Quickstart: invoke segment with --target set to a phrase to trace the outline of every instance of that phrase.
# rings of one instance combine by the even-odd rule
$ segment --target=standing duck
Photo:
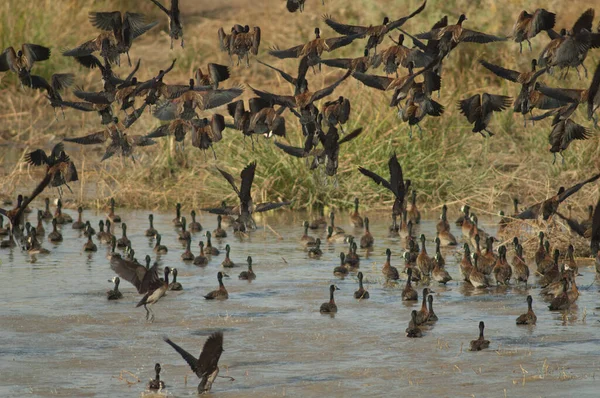
[[[306,247],[309,243],[313,243],[315,242],[315,238],[311,236],[308,235],[309,224],[308,221],[304,221],[303,225],[304,231],[304,232],[300,240]]]
[[[97,234],[97,238],[99,242],[107,244],[111,242],[112,238],[112,234],[109,233],[111,232],[106,232],[104,229],[104,222],[103,220],[99,220],[99,230]]]
[[[464,249],[464,253],[461,261],[459,267],[462,279],[466,282],[470,282],[470,275],[473,269],[473,266],[471,260],[471,255],[469,246],[466,242],[463,247]]]
[[[327,226],[327,219],[325,218],[324,209],[324,204],[323,206],[322,204],[318,206],[319,216],[311,221],[309,225],[310,230],[311,229],[315,229],[326,228]]]
[[[53,218],[53,216],[50,210],[50,200],[47,196],[44,201],[45,203],[45,209],[43,212],[43,219],[48,220]]]
[[[428,256],[425,243],[426,239],[424,234],[420,234],[421,246],[421,250],[417,257],[416,264],[420,271],[422,275],[430,275],[433,268],[433,263],[432,258]]]
[[[311,258],[320,258],[322,254],[322,251],[320,247],[321,243],[321,242],[320,238],[316,238],[315,245],[308,250],[308,256]]]
[[[534,312],[532,308],[532,296],[528,294],[527,299],[528,309],[527,313],[521,315],[517,318],[516,323],[518,325],[535,325],[536,323],[537,317]]]
[[[481,351],[481,350],[489,348],[490,342],[490,341],[485,339],[484,336],[484,330],[485,326],[483,321],[479,321],[479,329],[480,331],[478,339],[470,341],[470,351]]]
[[[248,255],[247,260],[248,266],[248,270],[246,271],[242,271],[239,275],[239,279],[242,280],[247,280],[251,281],[256,279],[256,276],[252,268],[252,257]]]
[[[485,288],[489,287],[489,283],[488,279],[485,274],[480,271],[478,267],[478,262],[479,256],[476,252],[472,255],[473,259],[473,266],[470,274],[469,275],[469,280],[473,286],[473,287],[478,288]]]
[[[499,253],[499,257],[492,271],[493,274],[496,281],[496,285],[500,284],[504,285],[508,285],[510,280],[512,276],[512,270],[506,259],[506,247],[502,245],[498,248]]]
[[[524,282],[527,287],[528,280],[530,273],[529,268],[526,263],[523,254],[523,248],[517,241],[515,249],[515,254],[513,257],[512,265],[513,269],[513,276],[516,282]]]
[[[97,250],[97,246],[92,240],[92,236],[94,236],[90,233],[89,232],[87,242],[84,244],[83,249],[86,252],[96,252]]]
[[[181,241],[185,242],[189,238],[191,238],[191,236],[190,232],[186,229],[187,225],[186,219],[185,217],[181,217],[181,230],[178,235],[179,235],[178,239]]]
[[[219,288],[216,290],[210,292],[206,295],[204,297],[205,299],[210,300],[216,299],[219,300],[223,300],[228,299],[228,293],[222,281],[223,277],[223,273],[222,272],[218,272],[217,277],[219,284]]]
[[[428,321],[429,316],[429,312],[427,306],[427,296],[428,296],[430,292],[428,288],[424,288],[423,290],[422,303],[421,309],[417,312],[417,317],[416,319],[417,325],[421,325]]]
[[[339,290],[334,284],[330,285],[330,300],[327,302],[323,303],[320,307],[320,313],[325,314],[337,313],[338,309],[334,299],[334,294],[335,290]]]
[[[52,225],[53,229],[51,233],[48,236],[48,240],[51,242],[61,242],[63,239],[62,234],[58,231],[57,226],[57,222],[56,218],[52,218]]]
[[[427,323],[434,323],[438,321],[438,318],[436,314],[434,313],[433,308],[433,295],[429,295],[427,298],[428,304],[428,308],[429,316],[427,320]]]
[[[38,222],[36,227],[36,231],[39,236],[43,236],[45,233],[45,229],[43,225],[43,212],[40,210],[38,210],[37,214],[37,218]],[[1,231],[2,227],[0,224],[0,229]],[[1,232],[0,235],[1,237]]]
[[[359,283],[359,288],[354,294],[354,298],[359,299],[369,299],[370,296],[368,291],[365,290],[363,286],[363,273],[358,271],[358,275],[357,275]]]
[[[444,267],[439,260],[441,254],[437,253],[436,252],[435,259],[435,265],[432,272],[432,276],[435,281],[444,285],[451,280],[452,280],[452,278]]]
[[[168,289],[169,285],[169,280],[170,268],[165,266],[164,275],[164,280],[156,289],[149,291],[145,295],[137,304],[136,307],[144,306],[146,313],[146,320],[154,321],[154,314],[151,308],[148,308],[148,305],[152,306],[160,300],[165,294]]]
[[[363,249],[368,248],[372,248],[374,243],[374,239],[372,235],[369,230],[369,221],[368,217],[364,217],[364,224],[365,232],[360,241],[360,247]]]

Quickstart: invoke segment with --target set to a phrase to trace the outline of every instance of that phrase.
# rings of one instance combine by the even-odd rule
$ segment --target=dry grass
[[[456,108],[456,101],[480,91],[516,96],[518,88],[496,78],[478,65],[479,58],[518,70],[527,69],[532,56],[536,57],[548,40],[544,34],[533,40],[534,51],[518,54],[518,45],[511,42],[488,45],[461,44],[445,63],[440,102],[447,108],[443,117],[423,121],[424,137],[408,140],[408,126],[399,123],[395,111],[387,107],[390,95],[364,88],[351,79],[339,88],[339,94],[352,98],[353,110],[347,131],[362,125],[366,131],[361,137],[342,148],[338,176],[335,181],[309,171],[302,160],[290,158],[261,137],[254,152],[237,131],[226,131],[224,140],[216,145],[217,162],[189,145],[183,153],[176,153],[168,140],[142,151],[137,162],[115,159],[99,164],[100,151],[68,146],[83,173],[84,182],[74,187],[77,200],[101,204],[110,196],[131,207],[155,208],[169,206],[178,201],[192,207],[217,203],[224,197],[231,198],[230,189],[215,172],[216,165],[237,174],[248,161],[258,160],[254,194],[257,200],[295,199],[297,208],[323,203],[342,207],[349,206],[356,195],[370,208],[390,208],[390,195],[355,171],[359,164],[387,175],[386,164],[390,153],[397,152],[405,173],[419,192],[419,198],[430,210],[446,202],[457,207],[467,201],[475,208],[494,213],[516,195],[524,204],[538,201],[552,194],[559,187],[589,176],[600,164],[600,147],[597,134],[587,141],[573,143],[566,154],[566,163],[553,165],[547,142],[549,123],[543,122],[524,130],[521,116],[508,111],[494,116],[491,127],[496,134],[491,140],[474,135]],[[282,0],[267,0],[253,6],[242,0],[214,3],[183,0],[186,48],[169,51],[169,37],[157,28],[135,43],[131,54],[133,59],[142,58],[139,77],[145,79],[177,57],[176,67],[167,80],[171,83],[185,83],[195,68],[210,62],[228,63],[227,55],[218,51],[217,29],[238,23],[262,26],[262,40],[259,58],[287,71],[295,71],[297,60],[277,60],[267,54],[268,47],[276,44],[283,48],[301,43],[311,37],[314,26],[321,26],[324,37],[336,35],[321,20],[322,13],[330,13],[338,20],[350,23],[376,24],[391,10],[390,17],[404,15],[421,1],[363,0],[347,2],[340,11],[333,0],[324,6],[312,1],[303,14],[288,14]],[[29,42],[51,45],[54,54],[51,60],[37,65],[34,72],[49,77],[54,71],[77,73],[77,84],[90,89],[99,89],[98,72],[85,70],[59,54],[61,49],[73,46],[93,36],[95,32],[86,19],[89,10],[129,9],[122,1],[43,0],[35,4],[7,0],[0,8],[1,38],[6,46]],[[0,84],[0,91],[5,99],[0,105],[0,145],[11,143],[11,149],[2,160],[0,191],[11,194],[24,183],[34,184],[39,172],[14,164],[28,147],[46,147],[64,137],[80,135],[99,128],[97,117],[66,110],[66,119],[56,119],[42,94],[20,89],[14,76],[5,76]],[[494,0],[441,2],[430,0],[425,11],[404,27],[412,33],[424,31],[445,13],[454,21],[460,11],[470,16],[465,26],[494,34],[507,34],[525,1],[504,1],[501,8]],[[250,68],[233,66],[232,78],[225,86],[241,84],[280,93],[291,93],[291,88],[268,70],[252,60]],[[557,13],[557,28],[570,25],[590,3],[579,0],[567,3],[560,1],[532,1],[526,3],[529,10],[541,6]],[[578,80],[575,72],[563,82],[549,75],[543,78],[548,85],[584,88],[589,80]],[[322,73],[309,76],[312,87],[320,87],[339,76],[341,71],[324,68]],[[598,194],[596,185],[586,188],[574,198],[573,209],[580,210]],[[132,7],[160,20],[163,28],[167,19],[146,2],[130,1]],[[132,128],[134,134],[147,133],[160,123],[147,115]],[[364,42],[360,41],[335,53],[332,57],[359,56]],[[288,116],[288,142],[299,144],[301,139],[296,120]],[[598,53],[591,52],[585,65],[592,72],[598,61]],[[591,127],[580,110],[575,117],[578,122]],[[129,69],[124,62],[119,74],[126,74]]]

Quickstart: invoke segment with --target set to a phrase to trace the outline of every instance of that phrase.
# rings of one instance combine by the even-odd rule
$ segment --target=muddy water
[[[387,219],[371,216],[376,249],[360,263],[371,298],[360,302],[352,297],[358,283],[354,274],[342,280],[332,276],[343,244],[324,244],[324,256],[319,260],[309,259],[298,243],[303,215],[281,212],[257,221],[260,229],[243,241],[233,236],[213,242],[221,249],[229,242],[233,261],[240,265],[224,281],[231,298],[221,302],[205,301],[202,296],[217,287],[216,275],[224,254],[213,258],[206,268],[183,264],[180,258],[183,248],[172,225],[173,214],[155,214],[155,224],[170,252],[158,259],[161,265],[177,266],[184,291],[170,292],[154,308],[156,319],[151,325],[145,321],[143,308],[134,308],[140,297],[129,283],[122,281],[123,300],[107,302],[105,292],[113,287],[106,281],[114,276],[106,256],[108,248],[99,244],[99,252],[87,254],[81,250],[86,239],[68,225],[63,227],[64,242],[55,245],[43,240],[52,255],[32,257],[17,250],[1,250],[2,296],[0,307],[0,396],[141,396],[157,362],[161,363],[167,393],[172,396],[194,396],[198,381],[178,354],[161,340],[165,334],[195,355],[211,331],[224,330],[225,340],[219,374],[236,379],[217,378],[212,394],[222,397],[269,396],[491,396],[599,396],[600,326],[597,306],[600,288],[594,283],[593,268],[581,267],[578,282],[582,292],[576,307],[566,314],[549,311],[539,295],[539,287],[475,290],[453,280],[445,287],[435,286],[434,310],[440,319],[434,327],[424,328],[424,339],[407,339],[404,332],[412,310],[421,304],[405,304],[400,299],[402,286],[384,286],[380,270],[386,247],[392,248],[394,265],[400,266],[401,240],[387,237]],[[138,259],[152,253],[153,240],[146,238],[147,212],[121,212]],[[515,318],[526,310],[525,296],[532,293],[538,320],[536,327],[516,327]],[[467,352],[469,341],[477,337],[479,320],[486,321],[486,336],[491,342],[491,350],[477,353]],[[335,317],[319,314],[319,305],[328,300],[328,286],[333,282],[340,288],[336,295],[339,312]],[[253,255],[256,280],[251,283],[237,279],[248,255]],[[444,250],[448,270],[455,279],[460,279],[454,250]],[[199,218],[206,231],[216,228],[215,216],[203,215]],[[432,239],[436,221],[424,221],[419,230]],[[197,254],[202,233],[193,234],[193,251]],[[84,219],[90,219],[95,226],[102,214],[84,213]],[[362,233],[351,229],[345,217],[338,223],[357,236]]]

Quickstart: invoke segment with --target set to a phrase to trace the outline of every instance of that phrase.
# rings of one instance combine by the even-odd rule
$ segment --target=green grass
[[[547,138],[551,129],[547,121],[523,128],[522,116],[509,111],[494,115],[490,127],[497,134],[488,140],[473,132],[456,107],[456,101],[474,94],[485,92],[514,96],[519,92],[516,85],[499,79],[477,64],[480,58],[517,70],[527,70],[532,57],[536,57],[549,39],[543,34],[533,40],[533,54],[526,47],[520,56],[517,43],[510,42],[487,45],[461,44],[444,63],[442,96],[433,98],[445,106],[445,114],[439,118],[426,118],[422,123],[423,137],[414,129],[414,138],[409,141],[407,125],[400,122],[394,109],[388,107],[390,94],[367,89],[350,77],[335,94],[350,97],[353,112],[345,132],[363,126],[364,132],[358,139],[342,146],[337,178],[326,178],[322,171],[310,172],[304,159],[288,157],[268,140],[258,136],[254,152],[238,131],[225,130],[223,141],[216,144],[217,161],[213,160],[211,150],[205,155],[187,142],[184,153],[176,152],[172,143],[164,138],[158,146],[142,149],[137,162],[113,159],[98,165],[99,155],[88,148],[71,150],[80,167],[85,169],[85,181],[76,192],[78,199],[103,204],[110,195],[129,206],[153,208],[171,206],[177,201],[196,207],[218,204],[224,198],[234,201],[231,190],[216,170],[216,165],[239,177],[239,172],[248,162],[256,160],[258,164],[254,188],[255,201],[294,199],[294,207],[303,208],[322,203],[338,207],[349,207],[356,195],[370,209],[390,209],[391,195],[358,172],[357,167],[362,166],[388,177],[387,162],[392,153],[397,153],[406,178],[410,178],[419,195],[419,201],[432,210],[444,202],[458,206],[466,201],[482,211],[495,212],[517,196],[526,204],[551,195],[561,185],[567,185],[587,177],[598,169],[600,156],[597,130],[589,141],[573,143],[565,155],[565,165],[559,161],[553,165]],[[185,83],[196,67],[204,67],[209,62],[228,63],[227,55],[219,52],[216,31],[237,22],[260,25],[262,30],[260,59],[289,72],[296,72],[297,60],[277,60],[267,54],[268,48],[276,44],[283,49],[310,39],[314,26],[320,26],[324,37],[337,35],[322,23],[321,14],[330,13],[340,22],[376,24],[386,13],[402,15],[417,7],[420,1],[406,1],[400,7],[392,0],[351,2],[342,11],[331,5],[310,4],[303,14],[286,14],[281,1],[269,0],[265,4],[277,12],[266,15],[259,6],[248,8],[245,1],[234,0],[230,6],[189,4],[185,18],[186,48],[168,51],[168,37],[163,33],[167,19],[146,2],[91,2],[43,0],[39,6],[9,0],[0,7],[0,36],[3,44],[16,46],[23,42],[50,43],[54,54],[50,60],[36,66],[34,72],[48,77],[56,71],[72,71],[78,75],[77,85],[99,89],[98,72],[84,70],[58,54],[60,49],[74,46],[93,37],[95,31],[86,20],[89,10],[140,9],[162,25],[134,44],[132,59],[142,58],[141,78],[147,78],[177,57],[176,67],[166,80],[170,83]],[[5,124],[0,138],[49,149],[48,142],[97,130],[99,126],[95,115],[83,115],[68,110],[66,120],[56,120],[41,94],[20,90],[14,76],[6,76],[0,84],[10,97],[0,105],[0,118]],[[405,26],[413,34],[426,30],[446,12],[453,22],[460,10],[469,16],[466,27],[495,34],[507,34],[524,2],[511,0],[500,7],[493,1],[464,1],[438,2],[430,0],[425,11]],[[291,87],[251,59],[251,68],[232,67],[232,77],[224,86],[241,84],[282,94],[291,93]],[[526,6],[530,11],[539,5],[557,13],[557,28],[570,25],[587,6],[582,0],[570,3],[534,1]],[[544,76],[543,81],[550,86],[585,88],[591,77],[580,81],[573,70],[567,79],[560,81],[554,76]],[[341,75],[341,70],[324,68],[321,74],[308,73],[311,88],[323,87]],[[302,138],[294,117],[287,113],[288,143],[301,146]],[[324,57],[347,57],[361,55],[364,42],[360,41]],[[132,128],[134,134],[145,134],[158,125],[158,121],[146,116]],[[598,191],[595,185],[586,188],[573,208],[583,208]],[[591,51],[585,63],[591,74],[600,58],[597,52]],[[13,194],[15,177],[0,181],[0,188]],[[592,127],[580,109],[573,119],[587,127]],[[7,173],[18,176],[28,173],[26,168],[8,169]],[[129,68],[124,63],[119,73],[126,74]],[[85,196],[91,186],[95,195]],[[248,88],[244,98],[252,96]]]

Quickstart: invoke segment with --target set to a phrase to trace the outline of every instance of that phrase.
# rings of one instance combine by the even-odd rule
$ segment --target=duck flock
[[[138,12],[91,12],[90,23],[99,30],[98,36],[62,53],[83,67],[99,70],[104,89],[96,93],[75,85],[75,102],[63,98],[64,91],[76,83],[73,73],[54,73],[49,80],[32,72],[36,63],[50,59],[50,48],[37,44],[23,44],[18,51],[9,46],[0,56],[0,71],[16,73],[23,89],[43,90],[55,112],[66,107],[98,114],[99,130],[85,136],[64,138],[65,142],[87,145],[107,145],[102,161],[118,155],[135,160],[134,153],[169,135],[182,147],[190,132],[193,146],[217,156],[214,147],[226,129],[237,130],[254,141],[255,135],[286,137],[286,123],[299,123],[305,144],[299,148],[274,140],[284,154],[308,159],[311,170],[324,166],[327,176],[336,176],[341,144],[368,132],[364,127],[345,133],[343,126],[351,117],[350,99],[333,94],[350,76],[367,87],[389,92],[390,106],[411,129],[426,117],[443,117],[445,107],[431,96],[442,89],[442,62],[462,43],[484,44],[512,40],[520,45],[514,56],[525,56],[533,39],[549,41],[540,55],[531,61],[531,70],[515,71],[480,59],[483,69],[518,85],[515,98],[484,92],[459,100],[457,106],[473,127],[473,132],[492,138],[492,114],[511,107],[522,114],[525,123],[553,116],[549,138],[551,154],[562,153],[572,141],[590,138],[591,129],[573,120],[578,105],[587,104],[587,119],[596,124],[600,98],[600,64],[586,89],[560,88],[561,81],[573,68],[582,81],[589,78],[584,62],[590,50],[600,47],[600,24],[594,28],[594,9],[585,10],[572,26],[557,30],[555,14],[545,9],[519,12],[510,36],[493,35],[464,27],[468,20],[463,13],[453,25],[445,15],[428,32],[412,34],[401,29],[405,23],[428,9],[426,0],[418,8],[397,19],[384,18],[382,24],[347,25],[333,15],[323,15],[324,24],[336,34],[324,39],[318,27],[313,40],[287,49],[271,48],[268,53],[275,59],[297,58],[299,70],[293,75],[257,59],[293,86],[294,95],[272,93],[246,84],[254,96],[245,103],[239,99],[245,87],[222,87],[236,68],[244,67],[260,51],[261,28],[238,24],[215,33],[221,50],[229,55],[231,66],[210,63],[204,70],[199,67],[190,82],[165,83],[177,59],[146,81],[137,77],[140,60],[133,67],[128,52],[136,39],[157,25]],[[516,198],[512,215],[501,215],[496,238],[480,228],[477,217],[466,204],[456,223],[460,236],[453,235],[445,204],[436,227],[435,254],[431,257],[426,250],[427,236],[415,233],[421,221],[416,191],[403,173],[397,154],[392,153],[388,162],[389,178],[360,166],[356,171],[386,188],[394,200],[388,236],[400,238],[405,268],[401,270],[391,265],[392,249],[388,249],[381,270],[388,286],[405,279],[399,300],[418,301],[421,290],[422,307],[409,315],[406,337],[427,337],[427,327],[439,320],[433,310],[432,286],[455,280],[481,290],[493,286],[525,285],[538,289],[550,302],[551,311],[566,311],[580,297],[577,285],[578,266],[573,245],[555,249],[542,231],[532,260],[524,251],[521,236],[511,236],[511,223],[562,218],[573,234],[590,241],[591,256],[596,256],[596,271],[600,273],[600,206],[589,206],[589,218],[579,221],[559,210],[561,203],[600,177],[600,173],[570,187],[561,187],[553,197],[522,208]],[[154,322],[153,307],[171,290],[183,290],[172,265],[159,269],[160,255],[168,252],[150,214],[146,235],[154,240],[154,262],[149,254],[139,263],[127,235],[127,223],[116,214],[113,198],[106,219],[98,221],[98,230],[82,218],[83,209],[79,207],[76,221],[63,211],[59,197],[55,213],[51,211],[49,197],[37,215],[37,227],[26,221],[29,205],[49,187],[57,188],[60,198],[79,176],[61,141],[47,154],[42,148],[26,154],[25,163],[45,168],[44,176],[31,194],[19,196],[14,209],[0,209],[0,248],[52,255],[39,241],[45,234],[44,221],[53,223],[46,239],[60,243],[65,225],[84,232],[86,253],[99,250],[95,242],[109,246],[109,266],[115,271],[114,288],[106,293],[109,300],[121,299],[120,280],[130,282],[142,297],[136,306],[145,308],[147,321]],[[230,259],[230,245],[225,246],[224,261],[210,238],[225,238],[231,233],[243,239],[257,229],[252,214],[295,204],[288,201],[253,203],[251,191],[258,164],[251,162],[240,172],[240,183],[227,171],[217,167],[215,173],[227,181],[240,201],[232,206],[224,202],[200,210],[217,215],[218,227],[199,242],[199,255],[192,254],[191,237],[203,230],[192,209],[189,223],[178,203],[173,224],[180,229],[178,240],[183,244],[182,263],[210,268],[220,263],[223,269],[217,272],[218,288],[203,296],[208,300],[226,300],[229,296],[222,280],[236,264]],[[327,217],[322,206],[316,219],[304,222],[300,242],[308,257],[326,259],[321,244],[347,244],[348,252],[342,251],[332,275],[342,278],[352,272],[358,279],[357,301],[370,299],[363,285],[359,250],[370,252],[377,243],[369,228],[369,218],[360,216],[358,197],[350,220],[355,231],[365,230],[359,237],[352,236],[336,225],[333,210]],[[180,354],[200,380],[199,393],[209,392],[219,372],[218,362],[223,350],[223,333],[215,332],[206,340],[198,359],[165,336],[164,340]],[[168,8],[157,0],[150,0],[168,16],[171,47],[185,44],[179,1],[171,0]],[[450,275],[439,247],[463,245],[458,275]],[[308,80],[325,68],[343,69],[331,85],[310,91]],[[329,53],[356,41],[364,42],[364,51],[358,58],[334,58]],[[160,126],[144,136],[128,133],[142,116],[161,120]],[[536,325],[532,295],[526,296],[527,311],[516,319],[516,324]],[[339,311],[334,298],[338,286],[329,286],[330,299],[317,309],[325,315]],[[488,348],[491,342],[484,338],[484,322],[479,322],[479,337],[469,343],[472,352]],[[247,270],[239,273],[239,280],[255,280],[251,256],[247,257]],[[305,0],[286,0],[288,12],[304,11]],[[163,389],[158,362],[149,389]],[[114,72],[126,55],[128,75],[122,79]],[[203,117],[205,111],[225,106],[227,113]],[[317,238],[308,234],[310,229],[328,233]],[[123,233],[119,239],[112,233],[118,223]],[[541,78],[553,77],[552,87],[542,82]],[[412,39],[413,47],[404,46],[406,38]],[[546,111],[534,117],[533,109]],[[326,99],[319,108],[315,102]]]

